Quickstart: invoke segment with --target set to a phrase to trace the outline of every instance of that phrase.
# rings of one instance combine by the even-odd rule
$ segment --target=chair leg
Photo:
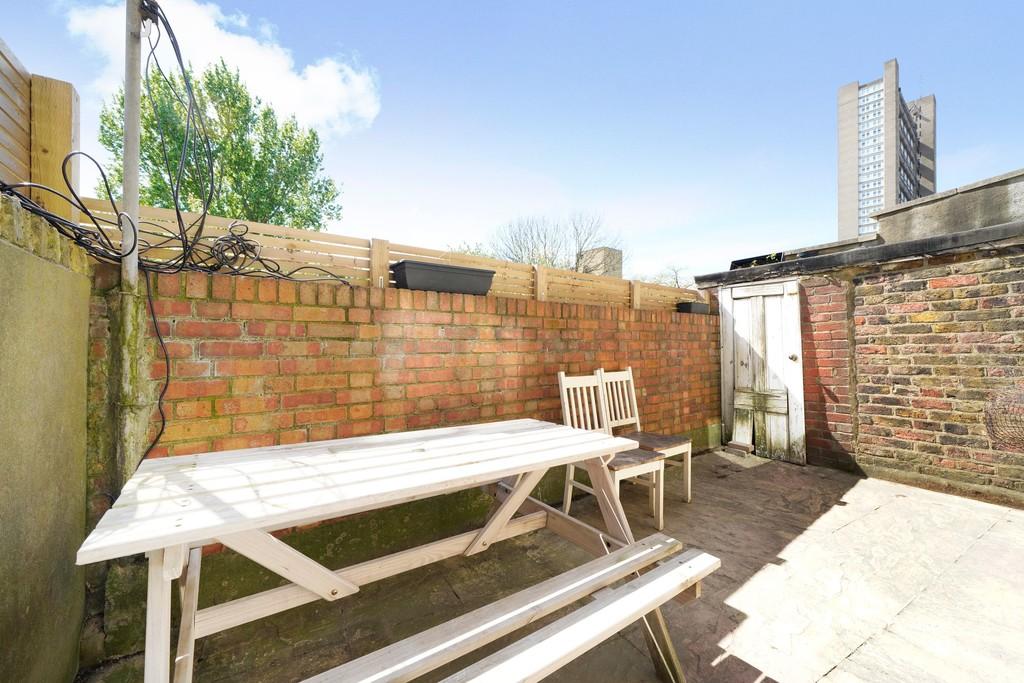
[[[691,473],[691,450],[689,447],[684,454],[683,464],[682,462],[684,473],[683,477],[684,485],[684,499],[687,503],[691,502],[692,498],[691,484],[692,480]]]
[[[664,471],[664,465],[653,473],[654,483],[651,490],[654,498],[654,515],[656,528],[660,531],[664,529],[664,484],[665,480]]]
[[[651,482],[651,486],[649,488],[649,513],[652,517],[656,516],[656,500],[655,490],[657,483],[656,474],[653,472],[645,476]]]
[[[569,463],[566,467],[566,472],[563,497],[563,513],[569,514],[572,500],[574,473],[574,465]]]

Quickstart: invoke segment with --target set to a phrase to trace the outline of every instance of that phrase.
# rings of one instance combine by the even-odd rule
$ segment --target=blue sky
[[[239,66],[252,87],[323,132],[326,169],[343,187],[344,218],[333,231],[433,247],[486,239],[490,230],[520,215],[562,216],[576,210],[599,214],[628,246],[627,275],[650,275],[673,263],[696,273],[724,269],[730,259],[835,239],[835,99],[840,84],[879,77],[885,59],[898,57],[906,99],[932,93],[937,97],[938,188],[946,189],[1024,166],[1024,51],[1020,50],[1023,3],[767,3],[439,2],[317,2],[164,0],[186,53],[200,63],[220,55]],[[18,3],[7,9],[0,34],[31,71],[72,81],[82,96],[83,149],[94,152],[98,104],[118,82],[123,41],[122,3],[86,2]]]

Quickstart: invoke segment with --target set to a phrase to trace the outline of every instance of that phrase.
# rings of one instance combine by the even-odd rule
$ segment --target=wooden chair
[[[691,468],[692,446],[689,437],[665,435],[641,431],[635,384],[631,367],[621,371],[607,372],[599,368],[597,374],[601,381],[608,408],[608,424],[612,430],[622,427],[632,427],[634,431],[622,432],[619,436],[637,441],[642,449],[658,452],[664,454],[666,465],[683,467],[684,501],[691,502]],[[681,454],[682,458],[678,460],[673,459]]]
[[[560,371],[558,376],[564,423],[574,428],[611,432],[606,394],[602,389],[599,374],[571,377]],[[665,455],[661,452],[638,448],[617,454],[608,465],[612,473],[616,496],[619,492],[619,483],[628,478],[650,489],[649,503],[651,515],[655,518],[656,529],[661,530],[664,526],[664,465]],[[593,489],[575,480],[575,465],[568,464],[566,474],[563,502],[563,511],[568,514],[571,506],[573,487],[594,494]]]

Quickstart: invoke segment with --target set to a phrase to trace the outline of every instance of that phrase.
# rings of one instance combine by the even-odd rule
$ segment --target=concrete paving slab
[[[878,680],[883,671],[896,672],[900,680],[1021,681],[1024,670],[1024,594],[1020,586],[1024,563],[1024,511],[1006,510],[1003,516],[977,537],[976,541],[962,552],[939,578],[924,588],[885,628],[839,664],[827,680]]]
[[[1019,518],[1024,512],[890,482],[814,468],[801,468],[747,456],[707,454],[695,459],[695,500],[691,505],[669,502],[666,532],[722,557],[723,568],[710,578],[700,605],[665,609],[691,681],[755,681],[1024,680],[1024,564]],[[642,493],[623,494],[637,536],[647,524]],[[971,647],[970,657],[959,654],[957,644]]]

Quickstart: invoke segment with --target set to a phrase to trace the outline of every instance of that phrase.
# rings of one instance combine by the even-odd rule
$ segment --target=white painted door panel
[[[724,425],[733,442],[752,444],[759,455],[803,464],[806,460],[803,417],[803,395],[798,285],[796,281],[737,286],[722,291],[723,359],[723,390],[731,392],[731,396],[723,396]]]

